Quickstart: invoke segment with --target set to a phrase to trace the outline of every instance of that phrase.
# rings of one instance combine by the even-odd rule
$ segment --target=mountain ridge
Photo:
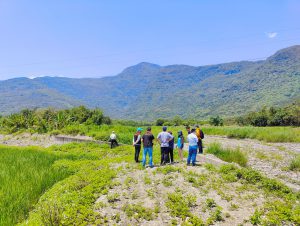
[[[126,68],[120,73],[114,76],[98,78],[86,78],[76,79],[64,77],[39,77],[31,79],[20,78],[0,81],[0,114],[8,114],[19,110],[23,107],[51,107],[66,108],[83,104],[89,107],[99,107],[114,118],[121,118],[141,120],[150,120],[160,117],[168,118],[178,115],[185,117],[194,117],[203,118],[218,114],[224,116],[238,115],[261,108],[263,106],[279,106],[300,97],[300,44],[280,50],[265,60],[257,61],[240,61],[221,64],[198,66],[193,66],[177,64],[164,66],[147,62],[143,62]],[[17,103],[22,100],[22,104]]]

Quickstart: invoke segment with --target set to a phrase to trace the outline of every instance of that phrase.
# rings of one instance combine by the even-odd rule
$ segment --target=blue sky
[[[254,0],[244,1],[234,0],[153,0],[149,1],[133,0],[46,0],[42,1],[24,0],[0,0],[0,80],[23,76],[29,77],[46,76],[85,77],[99,77],[117,74],[127,67],[144,61],[164,65],[174,64],[203,65],[235,61],[262,59],[272,54],[279,49],[300,43],[300,0]]]

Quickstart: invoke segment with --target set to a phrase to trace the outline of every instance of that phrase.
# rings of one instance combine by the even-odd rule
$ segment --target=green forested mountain
[[[0,81],[0,113],[5,114],[28,108],[52,106],[58,108],[66,108],[82,104],[91,107],[101,107],[105,113],[115,118],[140,119],[150,120],[159,117],[168,118],[177,115],[185,117],[196,117],[200,118],[215,115],[230,116],[244,114],[250,111],[254,111],[264,106],[279,106],[287,104],[300,97],[300,45],[282,49],[263,61],[252,62],[246,61],[196,67],[184,65],[161,66],[144,62],[128,68],[116,76],[90,79],[77,79],[53,77],[44,77],[33,79],[19,78],[4,81]]]

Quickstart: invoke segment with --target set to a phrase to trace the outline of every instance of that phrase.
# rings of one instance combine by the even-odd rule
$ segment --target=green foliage
[[[297,155],[297,157],[293,158],[289,166],[289,169],[293,171],[299,171],[300,169],[300,155]]]
[[[138,220],[139,219],[144,219],[148,221],[152,220],[154,217],[154,210],[153,210],[149,208],[143,207],[141,203],[137,204],[125,204],[122,208],[124,212],[125,212],[128,217],[133,217]]]
[[[20,113],[16,113],[3,118],[1,121],[1,127],[8,132],[12,133],[24,130],[29,130],[40,133],[44,133],[49,132],[55,130],[60,130],[64,129],[68,126],[78,127],[80,124],[93,125],[102,125],[105,121],[105,123],[110,124],[111,122],[109,118],[104,116],[102,110],[98,109],[89,110],[83,106],[79,106],[71,109],[63,110],[55,110],[51,109],[39,110],[30,110],[26,109],[21,111]],[[72,131],[72,133],[79,132],[79,130]]]
[[[286,107],[279,108],[271,107],[269,109],[265,108],[257,112],[251,112],[244,116],[241,116],[236,119],[236,122],[240,125],[264,126],[300,126],[300,102],[296,102]]]
[[[229,149],[223,149],[219,143],[211,143],[206,150],[206,152],[214,155],[227,162],[233,162],[237,163],[242,166],[246,166],[248,160],[246,154],[241,151],[238,149],[233,150]]]
[[[217,117],[210,117],[209,123],[211,124],[209,125],[218,126],[223,126],[223,119],[219,116],[215,116]]]
[[[195,197],[191,195],[183,196],[183,194],[181,192],[177,191],[176,192],[168,194],[168,199],[166,203],[166,205],[169,209],[170,210],[172,215],[175,216],[182,218],[184,220],[186,217],[191,216],[190,207],[194,206],[196,202],[196,201]]]

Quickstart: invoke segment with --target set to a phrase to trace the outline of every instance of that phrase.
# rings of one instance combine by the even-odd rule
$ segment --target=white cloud
[[[266,32],[265,35],[266,33],[267,37],[272,39],[276,37],[278,34],[277,32]]]

